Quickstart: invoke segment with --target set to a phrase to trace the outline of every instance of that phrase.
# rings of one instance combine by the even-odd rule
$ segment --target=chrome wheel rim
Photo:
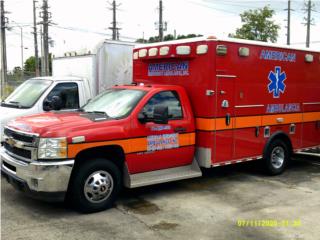
[[[93,173],[86,179],[84,187],[84,194],[87,200],[92,203],[100,203],[108,199],[111,194],[114,187],[114,184],[112,176],[107,172],[102,170]]]
[[[277,146],[272,150],[271,157],[271,163],[274,168],[278,169],[282,167],[284,162],[285,156],[285,152],[283,147],[279,146]]]

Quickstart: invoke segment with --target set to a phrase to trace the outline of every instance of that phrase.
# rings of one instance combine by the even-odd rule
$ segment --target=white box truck
[[[44,111],[55,110],[70,110],[77,109],[85,104],[90,99],[107,88],[119,84],[128,84],[132,82],[132,55],[134,43],[105,40],[97,45],[93,50],[80,53],[74,52],[67,53],[62,57],[55,57],[52,61],[53,77],[39,77],[30,79],[26,81],[13,91],[6,99],[1,102],[0,111],[0,118],[1,124],[0,141],[2,140],[3,128],[9,120],[21,116],[40,113]]]

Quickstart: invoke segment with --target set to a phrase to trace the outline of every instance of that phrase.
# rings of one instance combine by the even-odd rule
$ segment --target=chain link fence
[[[21,84],[26,80],[27,80],[36,76],[37,75],[33,72],[25,72],[23,76],[20,74],[14,74],[8,73],[7,76],[7,81],[4,83],[5,82],[1,81],[0,91],[2,95],[1,98],[1,100],[3,100]]]

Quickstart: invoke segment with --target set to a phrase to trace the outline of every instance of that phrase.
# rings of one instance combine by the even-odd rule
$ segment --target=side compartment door
[[[191,164],[194,156],[195,144],[194,122],[190,120],[191,116],[186,116],[180,97],[176,91],[162,91],[153,95],[139,111],[139,114],[145,115],[149,121],[144,123],[139,121],[137,115],[133,120],[133,126],[132,130],[141,137],[147,146],[144,152],[140,152],[129,155],[127,159],[128,166],[131,173],[145,172],[182,166]],[[155,105],[168,106],[169,114],[169,120],[167,124],[157,124],[152,121]]]
[[[213,164],[231,160],[234,156],[234,103],[235,93],[234,95],[236,77],[232,75],[217,75],[216,100],[216,107],[215,134],[215,149]]]

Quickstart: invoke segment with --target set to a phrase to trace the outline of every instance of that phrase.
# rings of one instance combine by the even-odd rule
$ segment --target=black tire
[[[91,213],[101,211],[112,207],[122,187],[122,179],[120,169],[113,163],[105,159],[98,158],[96,159],[89,159],[75,168],[71,177],[68,193],[68,200],[70,205],[78,211],[85,213]]]
[[[275,139],[275,140],[271,142],[266,151],[264,155],[264,166],[263,166],[266,173],[270,175],[278,175],[284,172],[289,162],[290,158],[290,152],[287,145],[283,141],[279,139]]]

